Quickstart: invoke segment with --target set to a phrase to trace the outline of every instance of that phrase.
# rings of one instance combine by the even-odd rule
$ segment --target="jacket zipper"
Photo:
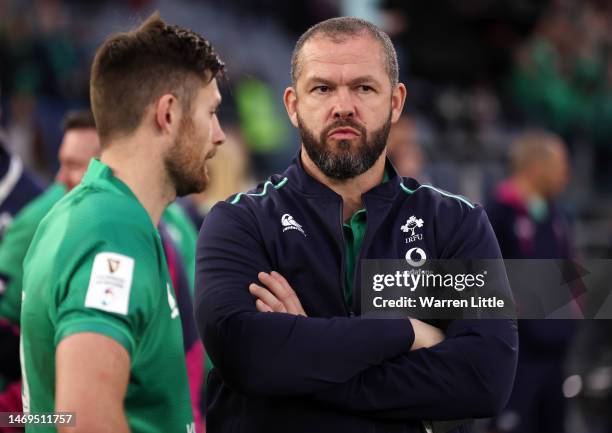
[[[340,210],[339,214],[340,218],[341,249],[341,255],[340,290],[341,299],[345,310],[345,314],[350,317],[354,317],[354,312],[352,311],[352,307],[347,306],[346,301],[344,296],[346,283],[346,250],[346,242],[344,234],[343,219],[343,201],[340,204]]]
[[[353,305],[351,305],[351,316],[354,316],[353,310],[353,306],[356,301],[356,290],[357,286],[356,284],[357,276],[360,271],[360,263],[363,257],[363,253],[365,249],[368,232],[367,209],[366,212],[366,229],[364,233],[362,243],[359,252],[358,256],[356,259],[354,267],[354,273],[352,277],[353,281],[353,297],[352,299]]]

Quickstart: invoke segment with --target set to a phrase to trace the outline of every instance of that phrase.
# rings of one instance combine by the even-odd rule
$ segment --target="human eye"
[[[362,93],[371,93],[375,91],[375,89],[371,86],[366,84],[362,84],[358,86],[357,85],[357,90]]]
[[[322,94],[328,93],[332,90],[331,89],[329,86],[325,85],[317,85],[312,88],[311,92]]]

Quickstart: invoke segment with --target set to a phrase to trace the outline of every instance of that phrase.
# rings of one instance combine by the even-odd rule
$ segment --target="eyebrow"
[[[310,85],[314,83],[319,83],[324,84],[329,86],[333,86],[334,84],[332,81],[321,77],[316,76],[312,76],[314,77],[309,78],[306,83],[308,85]]]
[[[374,83],[378,84],[380,82],[376,78],[371,75],[362,75],[364,76],[359,76],[351,80],[347,83],[350,87],[359,84],[366,83]],[[313,76],[307,80],[307,84],[320,83],[331,87],[335,85],[334,82],[323,77]]]
[[[348,85],[354,85],[358,84],[365,83],[365,82],[378,84],[379,82],[376,78],[371,75],[364,75],[355,78],[349,81]]]

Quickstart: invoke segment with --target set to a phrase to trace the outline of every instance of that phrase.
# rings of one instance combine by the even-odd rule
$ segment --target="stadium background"
[[[57,152],[62,135],[59,125],[66,110],[87,107],[89,66],[95,49],[109,33],[130,29],[156,9],[165,20],[195,29],[210,40],[227,64],[230,81],[223,85],[224,102],[219,112],[229,140],[212,164],[213,186],[206,194],[193,200],[202,213],[215,202],[256,183],[270,173],[281,171],[295,154],[299,138],[286,117],[281,96],[290,79],[289,67],[292,48],[299,35],[314,23],[339,15],[359,16],[378,24],[391,35],[398,51],[401,79],[408,87],[405,122],[394,132],[417,166],[411,168],[430,183],[484,204],[497,183],[507,175],[507,153],[514,136],[531,127],[541,127],[559,134],[567,144],[571,165],[571,182],[557,201],[570,220],[570,236],[577,257],[608,258],[612,251],[612,75],[612,3],[608,1],[552,0],[452,0],[431,2],[380,0],[321,0],[282,2],[263,0],[188,1],[184,0],[79,1],[75,0],[0,0],[0,124],[11,152],[19,154],[27,167],[49,182],[58,169]],[[598,383],[603,390],[589,408],[599,414],[597,404],[609,400],[612,392],[612,366]],[[610,362],[610,336],[600,342]],[[602,415],[603,431],[612,431],[611,423]]]

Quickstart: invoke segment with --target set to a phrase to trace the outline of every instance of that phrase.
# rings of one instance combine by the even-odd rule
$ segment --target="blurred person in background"
[[[208,41],[193,31],[166,23],[154,13],[138,29],[109,36],[98,50],[93,62],[90,85],[92,106],[101,149],[100,159],[92,159],[81,183],[55,205],[39,225],[24,261],[21,331],[24,411],[43,412],[67,410],[78,412],[77,424],[69,431],[129,431],[138,432],[195,431],[180,321],[194,321],[191,309],[180,311],[173,289],[176,269],[164,262],[178,256],[160,237],[157,226],[167,206],[177,197],[201,191],[207,186],[206,162],[225,139],[215,114],[221,99],[215,78],[225,67]]]
[[[399,175],[403,177],[411,177],[418,180],[422,183],[426,182],[424,170],[424,166],[425,156],[418,140],[418,136],[417,127],[415,119],[407,115],[402,115],[396,124],[392,126],[389,134],[387,150],[387,154],[390,160],[394,165]]]
[[[569,180],[570,170],[566,146],[559,136],[543,130],[527,130],[512,142],[510,150],[511,176],[497,186],[494,196],[487,207],[488,215],[499,242],[503,257],[507,259],[568,259],[572,257],[569,227],[566,219],[556,203],[561,196]],[[564,399],[562,394],[563,366],[567,349],[571,341],[573,326],[572,320],[519,320],[519,361],[513,392],[506,408],[494,422],[493,431],[507,433],[564,433]]]
[[[86,172],[91,160],[100,156],[100,144],[92,113],[88,110],[67,112],[62,123],[63,137],[58,156],[60,167],[53,184],[45,192],[30,203],[18,214],[7,230],[6,237],[0,244],[0,279],[6,288],[5,293],[0,298],[0,318],[15,326],[19,326],[23,272],[22,264],[31,241],[41,220],[61,197],[78,185]],[[183,324],[183,338],[196,425],[200,425],[199,397],[203,382],[203,352],[191,314],[192,308],[191,296],[193,289],[193,267],[195,263],[195,245],[197,234],[187,215],[178,204],[173,203],[163,213],[159,228]],[[8,349],[17,347],[17,336],[13,332],[13,338],[7,339],[4,353],[7,362],[2,363],[4,376],[12,382],[0,397],[0,411],[14,411],[21,410],[21,386],[17,351]]]
[[[568,224],[556,201],[562,194],[569,180],[570,169],[566,147],[561,138],[554,134],[541,130],[530,130],[523,133],[511,143],[510,154],[511,176],[496,187],[495,194],[487,209],[489,217],[498,239],[504,258],[567,258],[571,256]]]
[[[9,150],[8,138],[2,129],[0,129],[0,240],[2,239],[5,229],[18,211],[43,191],[43,184],[27,170],[19,156],[12,154]],[[0,284],[0,296],[5,288]],[[0,108],[0,118],[2,118],[1,106]]]
[[[43,192],[43,186],[41,182],[28,172],[19,156],[12,154],[8,151],[8,139],[0,128],[0,244],[3,240],[5,232],[17,214],[33,200]],[[17,410],[21,407],[20,388],[19,378],[20,374],[18,353],[18,329],[0,314],[0,375],[0,412],[5,411]],[[8,273],[0,271],[0,304],[7,295],[8,289]],[[0,427],[0,432],[4,431],[9,432],[21,430]],[[0,108],[0,119],[2,113]]]
[[[26,173],[18,156],[10,155],[4,148],[0,138],[0,197],[0,239],[0,245],[4,242],[5,234],[16,216],[32,200],[39,196],[42,192],[42,186],[37,180]],[[21,375],[19,364],[19,329],[0,313],[0,412],[17,411],[21,410],[21,385],[19,379]],[[0,306],[10,291],[9,273],[0,269]],[[22,431],[22,429],[5,427],[0,427],[0,432],[13,432]]]

